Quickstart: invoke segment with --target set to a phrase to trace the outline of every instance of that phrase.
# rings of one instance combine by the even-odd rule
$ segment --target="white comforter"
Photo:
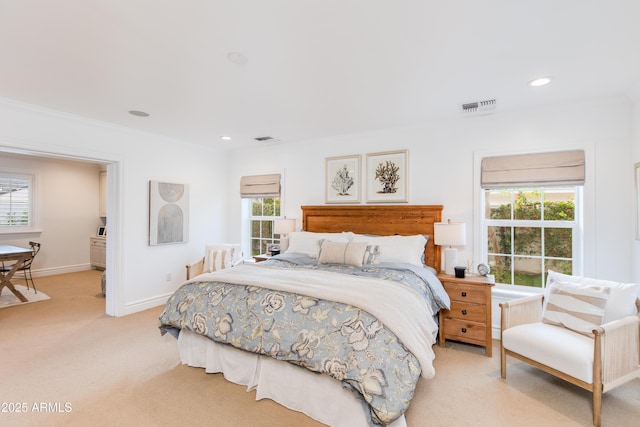
[[[438,328],[433,318],[433,314],[429,304],[422,295],[407,287],[387,280],[375,279],[322,271],[284,269],[273,267],[261,267],[259,263],[240,265],[234,268],[200,275],[188,282],[195,282],[212,280],[236,284],[241,284],[306,295],[316,298],[350,304],[366,311],[375,316],[397,336],[400,340],[418,359],[422,368],[421,375],[426,378],[431,378],[435,373],[433,366],[434,354],[431,346],[435,343]]]

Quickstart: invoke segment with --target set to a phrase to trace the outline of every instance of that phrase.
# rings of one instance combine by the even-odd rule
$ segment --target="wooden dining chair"
[[[32,275],[31,269],[32,263],[35,257],[40,250],[41,245],[40,243],[31,241],[29,244],[32,250],[32,255],[30,258],[23,262],[22,266],[20,266],[16,272],[16,274],[21,273],[26,283],[27,289],[29,289],[29,281],[31,281],[35,294],[37,291]],[[5,265],[3,261],[1,270],[4,273],[11,271],[15,264]],[[14,274],[14,278],[16,277]]]

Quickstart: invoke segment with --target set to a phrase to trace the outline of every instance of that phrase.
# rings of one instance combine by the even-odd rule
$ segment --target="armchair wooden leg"
[[[601,412],[602,392],[602,388],[600,387],[593,390],[593,422],[595,427],[600,427],[601,423]]]
[[[603,390],[602,371],[602,335],[594,330],[594,349],[593,372],[593,383],[592,387],[593,395],[593,422],[595,427],[600,427],[601,423],[601,407]]]
[[[501,344],[500,348],[501,368],[501,377],[502,379],[506,379],[506,357],[507,357],[505,349],[502,344],[502,341]]]

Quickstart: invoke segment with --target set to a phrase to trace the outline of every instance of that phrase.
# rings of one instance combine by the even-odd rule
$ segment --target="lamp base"
[[[449,275],[454,275],[455,273],[454,268],[457,263],[457,249],[449,247],[445,249],[445,273]]]
[[[289,244],[289,238],[287,237],[282,237],[281,235],[280,242],[280,253],[285,253],[288,248]]]

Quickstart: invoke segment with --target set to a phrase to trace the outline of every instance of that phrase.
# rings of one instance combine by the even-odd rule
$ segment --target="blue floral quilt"
[[[354,305],[311,297],[300,293],[285,292],[256,286],[212,281],[200,281],[196,279],[180,287],[168,301],[160,317],[161,334],[170,333],[177,337],[179,330],[185,328],[220,343],[225,343],[237,348],[296,364],[312,371],[329,375],[357,394],[369,414],[372,425],[386,425],[403,414],[411,401],[421,370],[420,363],[395,334],[375,317]],[[322,265],[285,258],[261,263],[261,267],[268,265],[280,269],[325,269],[343,274],[373,277],[396,281],[410,287],[423,295],[436,310],[424,315],[432,315],[440,308],[448,308],[449,302],[444,291],[409,268],[390,268],[383,266],[358,267],[339,265]]]

